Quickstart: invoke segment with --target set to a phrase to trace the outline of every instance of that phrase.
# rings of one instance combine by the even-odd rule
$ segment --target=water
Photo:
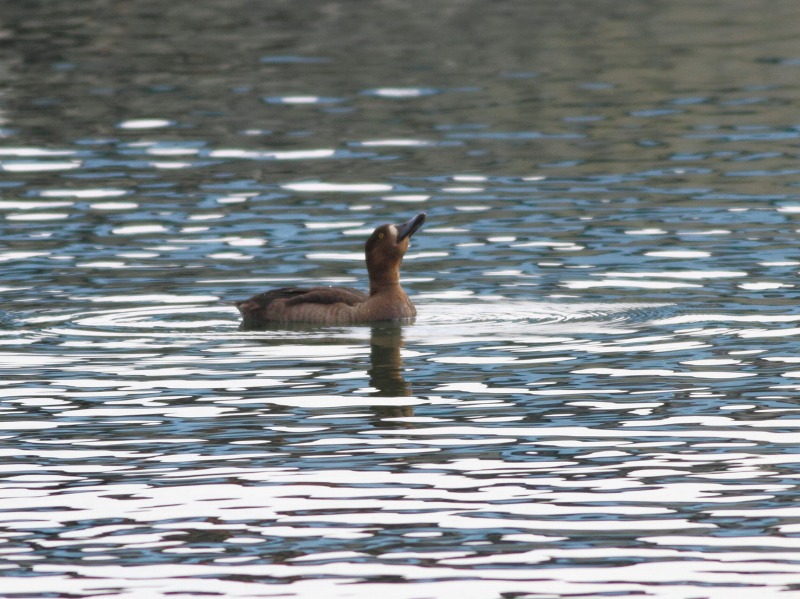
[[[0,213],[2,217],[0,345],[0,588],[4,597],[151,597],[524,598],[631,596],[675,598],[794,597],[800,585],[798,286],[798,72],[797,3],[773,0],[767,10],[747,2],[260,3],[234,2],[22,3],[5,7],[0,35]],[[362,242],[377,224],[404,221],[422,209],[429,214],[403,265],[404,284],[420,310],[414,325],[282,328],[242,332],[233,302],[272,287],[317,282],[364,287]]]

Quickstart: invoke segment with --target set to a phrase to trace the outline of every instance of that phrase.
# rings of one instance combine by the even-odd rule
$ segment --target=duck
[[[256,295],[247,300],[234,303],[242,316],[241,328],[247,330],[267,327],[281,323],[310,323],[326,325],[360,324],[384,321],[412,319],[416,314],[416,309],[400,284],[400,264],[410,244],[410,239],[422,226],[426,219],[426,213],[422,212],[400,225],[384,224],[376,228],[365,243],[365,256],[369,282],[369,293],[348,287],[319,286],[305,287],[286,287],[270,290]]]

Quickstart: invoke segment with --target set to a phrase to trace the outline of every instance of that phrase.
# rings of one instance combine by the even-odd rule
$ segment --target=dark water
[[[391,2],[89,2],[8,2],[0,19],[0,283],[5,301],[0,318],[0,588],[4,597],[187,597],[528,598],[624,596],[727,599],[794,596],[800,586],[800,345],[798,218],[800,211],[800,5],[794,2]],[[241,333],[233,301],[274,286],[319,282],[364,286],[362,243],[375,225],[405,220],[422,209],[429,215],[404,264],[404,284],[420,310],[412,326],[300,327]]]

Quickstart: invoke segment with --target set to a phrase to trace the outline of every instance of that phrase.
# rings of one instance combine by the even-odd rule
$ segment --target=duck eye
[[[385,236],[384,233],[379,233],[378,238],[382,239]]]

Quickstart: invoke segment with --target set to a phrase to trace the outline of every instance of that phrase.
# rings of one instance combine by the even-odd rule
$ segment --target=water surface
[[[796,3],[774,0],[767,11],[738,0],[721,5],[687,2],[252,3],[33,3],[8,7],[0,33],[0,219],[0,283],[5,301],[0,317],[0,586],[7,597],[430,597],[525,598],[629,596],[683,598],[786,597],[800,585],[798,410],[798,141],[800,137]],[[363,241],[377,224],[404,221],[422,209],[429,214],[403,265],[404,284],[420,311],[414,324],[240,331],[233,302],[271,287],[316,282],[364,287]]]

